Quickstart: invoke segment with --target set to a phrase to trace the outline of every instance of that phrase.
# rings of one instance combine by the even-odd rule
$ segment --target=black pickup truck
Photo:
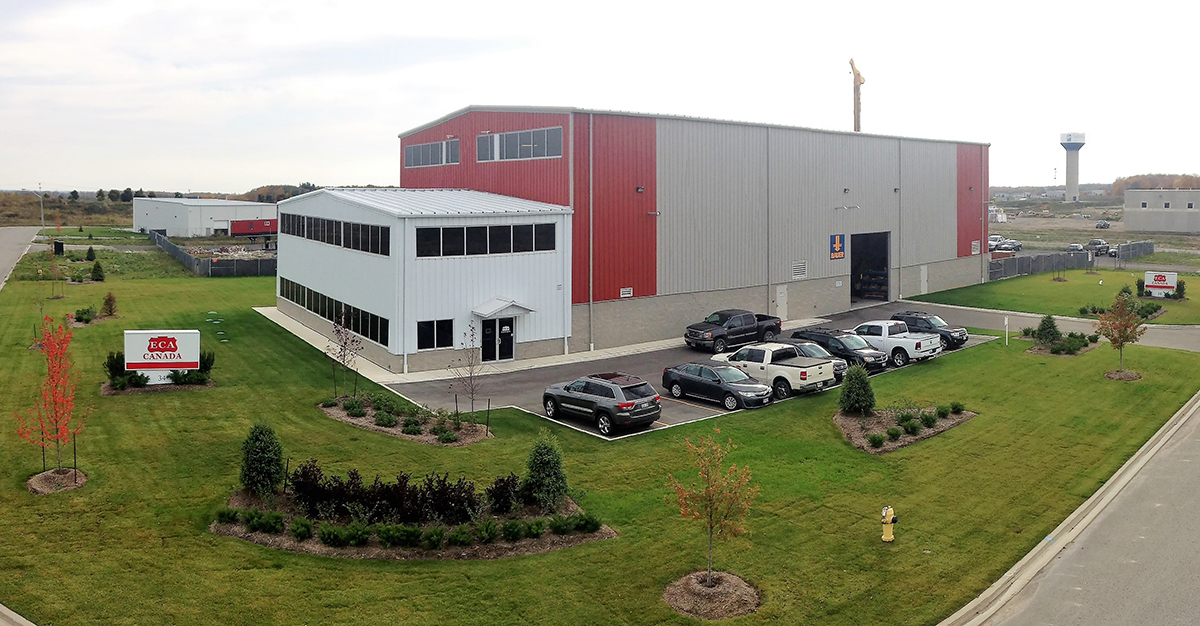
[[[714,312],[702,322],[690,325],[685,330],[684,340],[690,347],[707,349],[719,354],[731,347],[750,343],[771,341],[781,333],[781,322],[780,318],[738,309],[731,309]]]

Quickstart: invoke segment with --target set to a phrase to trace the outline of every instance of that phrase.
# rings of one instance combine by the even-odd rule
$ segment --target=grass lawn
[[[206,526],[237,484],[240,443],[255,420],[274,425],[293,464],[312,456],[339,472],[358,467],[365,475],[441,471],[482,481],[523,468],[523,459],[544,420],[516,411],[493,412],[496,438],[468,448],[435,448],[355,428],[324,417],[313,403],[330,394],[329,366],[319,352],[248,309],[273,303],[272,278],[191,279],[120,280],[78,287],[46,308],[55,318],[114,291],[123,317],[76,331],[73,349],[83,374],[77,406],[93,409],[78,450],[90,483],[81,491],[35,498],[24,490],[25,478],[41,470],[39,449],[18,440],[10,424],[0,434],[0,601],[38,624],[479,624],[696,623],[677,615],[660,599],[666,583],[704,565],[704,539],[697,523],[681,519],[664,500],[666,473],[694,477],[680,439],[720,431],[738,444],[729,461],[750,466],[762,491],[749,520],[750,535],[716,547],[715,565],[743,576],[762,591],[760,611],[729,623],[934,624],[986,588],[1102,484],[1195,390],[1200,354],[1132,346],[1127,364],[1145,377],[1132,384],[1102,378],[1117,362],[1110,350],[1096,350],[1074,359],[1023,354],[1027,341],[993,342],[872,380],[881,406],[903,396],[931,404],[960,400],[981,416],[942,435],[879,458],[850,447],[832,421],[835,392],[610,443],[556,426],[572,486],[582,490],[581,505],[618,530],[621,537],[542,555],[484,562],[354,561],[290,554],[207,533]],[[101,357],[120,346],[122,328],[201,328],[205,349],[216,350],[215,388],[166,394],[101,398]],[[9,415],[31,404],[42,367],[41,354],[26,349],[37,314],[37,284],[16,281],[0,291],[0,350],[7,365],[0,370],[0,414]],[[879,510],[892,504],[901,520],[895,544],[880,543]],[[226,320],[219,327],[203,322],[212,309]],[[216,342],[218,328],[230,342]]]
[[[1152,254],[1137,258],[1132,262],[1165,265],[1179,265],[1195,267],[1200,270],[1200,254],[1181,252],[1156,252]]]
[[[66,243],[83,245],[91,242],[107,245],[147,245],[151,243],[148,235],[110,226],[83,226],[81,232],[78,226],[67,226],[60,230],[56,228],[47,228],[40,232],[42,235],[64,240]],[[90,234],[92,239],[87,239]]]
[[[1079,307],[1091,304],[1109,307],[1124,284],[1136,290],[1136,279],[1145,277],[1143,271],[1096,270],[1100,275],[1087,275],[1084,270],[1072,270],[1065,273],[1066,282],[1055,282],[1053,272],[1019,277],[911,297],[915,300],[955,305],[1090,318],[1095,319],[1095,315],[1081,316]],[[1200,302],[1193,299],[1181,301],[1158,300],[1168,311],[1148,324],[1200,324]]]
[[[111,250],[95,250],[96,258],[101,264],[107,280],[187,277],[194,275],[167,253],[157,249],[141,252],[123,252]],[[62,256],[52,257],[49,250],[24,255],[14,268],[10,281],[39,281],[38,269],[42,270],[41,281],[52,280],[54,266],[59,267],[59,275],[64,280],[82,268],[89,276],[93,262],[71,262],[69,258]],[[84,258],[85,251],[68,250],[68,257]],[[79,287],[67,286],[68,291]]]

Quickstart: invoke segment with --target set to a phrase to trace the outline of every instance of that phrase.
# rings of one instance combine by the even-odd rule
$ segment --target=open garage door
[[[855,304],[862,300],[872,300],[889,301],[889,276],[888,265],[890,232],[851,234],[850,259],[851,274],[850,279],[851,303]]]

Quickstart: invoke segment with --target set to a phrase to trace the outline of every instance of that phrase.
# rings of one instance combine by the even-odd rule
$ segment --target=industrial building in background
[[[1079,152],[1085,143],[1085,133],[1065,133],[1060,135],[1060,144],[1066,151],[1065,202],[1079,202]]]
[[[441,368],[461,357],[458,349],[473,328],[486,357],[504,360],[618,346],[681,336],[684,321],[721,309],[743,308],[797,320],[881,301],[984,282],[988,274],[987,233],[988,145],[691,118],[565,108],[471,106],[401,134],[400,190],[330,190],[286,200],[279,249],[280,309],[323,333],[329,332],[327,307],[319,323],[296,309],[312,310],[312,297],[368,311],[368,330],[388,326],[386,337],[374,329],[384,366],[412,371]],[[390,258],[376,271],[352,254],[313,248],[309,217],[343,223],[318,225],[325,246],[346,247],[346,221],[386,227]],[[304,220],[304,235],[288,222],[293,213]],[[546,238],[554,228],[553,249],[538,248]]]
[[[1187,233],[1200,233],[1200,189],[1127,189],[1125,192],[1124,219],[1126,230],[1133,232]]]
[[[231,227],[236,229],[232,222],[256,220],[255,228],[270,227],[277,219],[277,205],[273,203],[190,198],[133,198],[134,228],[139,232],[147,233],[157,231],[169,237],[200,237],[218,235],[231,235]],[[244,231],[232,234],[245,235]]]

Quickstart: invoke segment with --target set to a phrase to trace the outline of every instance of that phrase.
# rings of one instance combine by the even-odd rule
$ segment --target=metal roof
[[[369,208],[400,217],[435,217],[465,215],[569,214],[573,211],[568,207],[490,193],[464,189],[415,189],[387,187],[383,188],[325,188],[282,201],[281,205],[322,195],[338,200]]]
[[[232,200],[201,198],[169,198],[163,197],[147,198],[134,198],[134,201],[147,201],[162,202],[192,206],[243,206],[247,205],[266,206],[275,206],[275,203],[270,203],[240,200]]]
[[[688,121],[789,130],[797,130],[831,134],[891,139],[903,139],[932,142],[990,146],[990,143],[909,137],[823,129],[775,124],[769,124],[676,115],[668,115],[648,113],[566,107],[512,106],[469,105],[432,121],[400,133],[398,137],[402,139],[409,136],[470,112],[482,111],[487,112],[514,112],[556,114],[569,114],[573,113],[601,115],[640,117]]]

